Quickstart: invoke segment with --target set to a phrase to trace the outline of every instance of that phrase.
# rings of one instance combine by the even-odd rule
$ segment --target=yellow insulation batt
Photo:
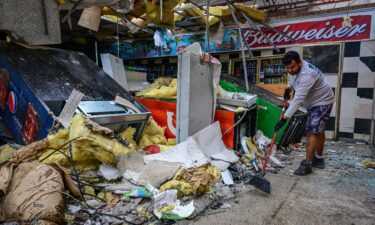
[[[261,21],[265,21],[266,19],[266,14],[264,11],[255,9],[250,6],[247,6],[242,3],[234,3],[234,7],[232,7],[232,10],[238,14],[238,10],[240,10],[244,12],[248,17],[254,20]],[[217,6],[215,7],[210,7],[210,14],[211,14],[218,17],[224,17],[232,20],[232,16],[228,6]],[[241,16],[242,17],[237,17],[239,18],[243,17]]]
[[[206,16],[205,12],[200,9],[196,7],[191,7],[194,5],[190,3],[185,4],[183,3],[178,7],[181,8],[188,8],[181,12],[182,14],[194,17],[201,17],[197,20],[202,24],[206,24]],[[208,24],[210,25],[210,26],[215,24],[220,21],[220,19],[214,16],[209,16]],[[175,18],[177,22],[178,21],[182,19],[184,17],[178,14],[175,14]],[[215,7],[210,7],[210,12],[212,15],[211,10],[213,8]]]
[[[167,144],[167,140],[164,134],[165,132],[165,128],[160,127],[153,118],[149,118],[151,119],[148,121],[146,126],[140,139],[138,146],[139,148],[143,148],[152,145],[165,145]]]
[[[164,78],[159,78],[154,81],[155,82],[145,89],[141,91],[136,94],[137,97],[151,98],[156,99],[176,99],[177,93],[177,79],[175,79],[163,77]]]
[[[8,145],[2,145],[4,146],[0,146],[0,164],[4,162],[9,160],[11,157],[14,151],[16,151],[16,150]]]
[[[155,0],[151,1],[147,1],[146,4],[146,15],[147,21],[148,23],[152,23],[159,27],[164,28],[174,28],[174,13],[173,9],[182,1],[178,0],[168,0],[158,1]]]
[[[236,14],[240,20],[245,21],[240,14],[239,10],[243,11],[248,17],[254,20],[261,21],[266,21],[266,14],[264,11],[255,9],[250,6],[247,6],[242,3],[234,3],[234,7],[231,8]],[[211,26],[215,24],[221,20],[219,19],[232,20],[232,16],[228,6],[214,6],[209,8],[210,14],[208,24]],[[198,20],[202,25],[206,24],[205,12],[198,8],[199,7],[195,7],[190,3],[186,4],[180,4],[177,8],[187,8],[179,13],[193,17],[200,16]],[[184,17],[179,14],[175,14],[175,21],[179,21]],[[205,5],[201,7],[206,8]]]
[[[211,192],[211,184],[218,181],[220,178],[220,170],[216,167],[208,164],[203,166],[195,168],[185,169],[181,169],[177,171],[173,179],[163,184],[160,188],[161,192],[172,189],[177,189],[179,195],[187,196],[191,195],[198,196],[204,194],[202,193]]]
[[[48,136],[48,140],[51,148],[57,148],[70,141],[72,141],[71,147],[72,155],[70,155],[69,146],[68,145],[60,150],[72,158],[78,170],[90,170],[97,169],[100,164],[116,165],[118,157],[123,154],[127,154],[135,151],[134,146],[130,144],[126,146],[122,143],[110,135],[108,129],[102,127],[87,119],[81,114],[77,114],[72,119],[68,128],[60,131],[58,133]],[[70,167],[71,165],[68,159],[64,155],[59,152],[56,152],[50,156],[49,156],[54,150],[48,150],[39,158],[40,160],[46,158],[43,162],[47,163],[52,162],[56,162],[66,167]]]

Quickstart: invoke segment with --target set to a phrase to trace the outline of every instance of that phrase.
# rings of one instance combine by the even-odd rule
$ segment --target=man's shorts
[[[306,131],[308,133],[321,134],[324,132],[326,124],[329,118],[332,108],[333,103],[328,105],[317,106],[310,108],[312,109],[308,110],[308,115]]]

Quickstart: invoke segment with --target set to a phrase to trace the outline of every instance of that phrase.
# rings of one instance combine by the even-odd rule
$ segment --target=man
[[[288,51],[283,58],[283,63],[286,67],[288,73],[292,75],[289,84],[284,93],[284,99],[289,99],[291,90],[294,89],[294,97],[283,117],[275,126],[276,131],[283,127],[287,119],[291,118],[293,116],[300,106],[304,105],[308,110],[308,118],[306,130],[307,134],[307,146],[306,159],[302,161],[299,168],[293,173],[297,175],[306,175],[312,172],[312,167],[324,169],[325,165],[323,157],[323,151],[325,140],[325,126],[330,114],[334,100],[334,94],[332,89],[328,83],[326,78],[318,68],[311,64],[301,59],[298,53],[294,51]]]

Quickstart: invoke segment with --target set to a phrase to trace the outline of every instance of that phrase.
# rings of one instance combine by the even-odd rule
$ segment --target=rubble
[[[167,140],[164,136],[165,129],[157,125],[155,121],[150,120],[139,143],[132,139],[133,129],[129,127],[118,135],[106,128],[102,127],[78,114],[73,118],[69,127],[50,135],[45,139],[23,147],[7,157],[11,163],[24,164],[34,160],[40,160],[35,165],[48,168],[51,162],[55,162],[65,167],[70,173],[70,186],[75,192],[75,196],[65,196],[61,194],[54,200],[65,198],[67,205],[59,205],[59,212],[65,212],[65,216],[59,215],[54,219],[60,218],[58,223],[64,220],[69,224],[141,224],[145,223],[160,224],[164,221],[176,221],[197,219],[201,216],[224,212],[239,202],[237,197],[239,193],[247,192],[254,189],[247,182],[257,171],[262,166],[270,141],[259,131],[255,137],[245,137],[241,139],[242,153],[235,152],[226,148],[221,138],[220,124],[215,123],[190,137],[186,141],[174,146],[176,140]],[[285,165],[293,160],[294,156],[278,152],[270,156],[271,165],[267,166],[267,172],[278,172],[283,169]],[[150,151],[151,147],[160,147],[160,152]],[[67,186],[60,186],[60,192],[64,192]],[[171,148],[161,150],[163,145]],[[290,147],[295,152],[299,151],[294,147]],[[0,184],[7,184],[3,180]],[[4,178],[3,172],[0,177]],[[7,198],[12,197],[7,194]]]

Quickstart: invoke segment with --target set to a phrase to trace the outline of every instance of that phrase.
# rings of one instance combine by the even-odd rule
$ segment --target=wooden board
[[[256,84],[256,86],[263,88],[279,96],[283,96],[284,95],[284,91],[287,86],[287,84]]]

